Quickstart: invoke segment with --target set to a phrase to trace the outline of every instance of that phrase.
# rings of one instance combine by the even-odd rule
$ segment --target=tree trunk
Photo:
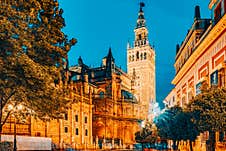
[[[192,142],[193,141],[189,140],[190,151],[193,151]]]
[[[215,151],[216,144],[215,131],[210,131],[209,134],[209,145],[210,151]]]
[[[175,150],[177,149],[176,144],[176,140],[173,140],[173,147],[172,145],[174,151]]]
[[[1,140],[2,134],[2,124],[0,122],[0,144],[1,142],[2,138]]]
[[[176,149],[178,150],[179,141],[176,141]]]
[[[1,142],[2,138],[1,140],[2,132],[2,126],[3,128],[2,121],[2,112],[3,114],[2,107],[3,109],[2,104],[2,99],[0,99],[0,144]]]
[[[0,122],[0,150],[2,150],[2,124]]]

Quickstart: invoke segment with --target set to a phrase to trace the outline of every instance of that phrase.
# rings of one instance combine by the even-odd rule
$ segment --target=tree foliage
[[[179,145],[175,143],[178,142],[181,140],[186,140],[195,141],[195,140],[199,133],[196,126],[195,125],[192,121],[191,118],[191,114],[188,112],[182,111],[184,110],[180,107],[176,106],[166,110],[163,114],[158,117],[156,121],[156,125],[158,129],[159,136],[164,139],[174,140],[173,141],[173,147],[175,150],[178,146]]]
[[[226,89],[224,88],[219,88],[215,87],[207,88],[203,87],[202,89],[202,93],[198,95],[189,103],[188,108],[193,114],[193,119],[195,123],[198,127],[200,132],[211,131],[222,131],[220,130],[226,131]]]
[[[178,129],[176,128],[177,124],[176,117],[181,111],[182,113],[182,108],[175,106],[177,107],[173,107],[169,109],[168,109],[158,117],[156,118],[155,122],[158,129],[158,130],[160,137],[165,138],[163,139],[179,140]]]
[[[135,133],[135,138],[136,142],[143,144],[145,143],[154,144],[157,140],[157,130],[154,124],[149,122],[146,122],[144,127],[139,131]]]
[[[76,43],[75,39],[68,40],[67,36],[62,32],[62,28],[66,25],[62,16],[63,10],[59,9],[57,0],[30,0],[8,1],[0,0],[0,123],[0,132],[2,131],[2,127],[6,121],[8,117],[12,112],[8,107],[9,104],[15,107],[19,104],[24,106],[23,111],[28,111],[34,115],[42,119],[45,118],[58,118],[66,106],[67,102],[65,89],[60,81],[66,80],[63,77],[67,61],[67,54],[71,47]]]
[[[225,132],[226,130],[226,89],[224,88],[219,88],[215,86],[208,88],[206,84],[204,84],[202,88],[202,93],[194,97],[194,99],[190,102],[188,106],[188,110],[192,113],[192,118],[194,122],[197,126],[199,131],[202,132],[209,131],[210,136],[209,138],[210,142],[211,150],[215,150],[215,132]]]

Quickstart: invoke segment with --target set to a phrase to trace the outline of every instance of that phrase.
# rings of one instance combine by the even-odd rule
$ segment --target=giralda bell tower
[[[143,10],[144,4],[142,1],[140,4],[140,9],[138,15],[138,17],[135,29],[134,28],[135,38],[134,42],[133,47],[131,47],[128,42],[127,49],[127,66],[128,74],[132,77],[133,81],[132,86],[133,84],[134,93],[138,101],[143,105],[143,109],[140,109],[144,112],[143,117],[146,118],[148,117],[148,113],[150,113],[149,108],[149,106],[155,102],[156,100],[156,94],[155,73],[155,52],[153,48],[149,43],[148,36],[148,30],[146,26],[146,21],[145,19]]]

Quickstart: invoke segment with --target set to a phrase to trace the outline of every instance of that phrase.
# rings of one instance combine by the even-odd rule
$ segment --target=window
[[[134,61],[134,55],[132,55],[132,61]]]
[[[218,83],[218,81],[219,79],[217,78],[221,76],[218,76],[218,70],[217,70],[211,74],[210,77],[211,85],[216,85],[217,87]]]
[[[143,60],[143,54],[142,52],[140,56],[141,60]]]
[[[79,130],[80,129],[76,128],[76,133],[75,131],[76,135],[79,135]]]
[[[136,56],[136,60],[139,60],[139,52],[137,50]]]
[[[144,61],[147,57],[147,53],[145,51],[144,56]]]
[[[214,11],[214,18],[217,23],[220,19],[221,17],[221,3],[219,4],[218,5]]]
[[[67,133],[68,133],[68,127],[64,127],[64,132]]]
[[[190,91],[188,93],[188,101],[190,101],[193,97],[193,93],[194,92]]]
[[[99,94],[99,96],[102,100],[104,97],[104,92],[102,90]]]
[[[225,87],[225,69],[221,69],[220,71],[219,78],[219,86],[221,87]]]
[[[88,136],[88,130],[86,128],[85,132],[85,136]]]
[[[87,123],[87,120],[88,122],[86,115],[85,117],[85,123]]]
[[[71,78],[72,81],[76,81],[77,80],[77,76],[76,75]]]
[[[140,41],[142,37],[140,33],[138,36]]]
[[[78,115],[75,115],[75,122],[78,122]]]
[[[196,84],[196,95],[200,94],[201,92],[201,87],[203,82],[200,82]]]
[[[40,132],[36,132],[35,136],[36,136],[40,137],[41,135],[41,133]]]
[[[66,112],[64,115],[64,120],[68,120],[68,114]]]

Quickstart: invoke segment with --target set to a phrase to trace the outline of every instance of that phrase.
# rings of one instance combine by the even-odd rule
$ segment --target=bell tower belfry
[[[140,8],[137,21],[136,26],[134,30],[135,35],[135,39],[132,48],[128,43],[127,48],[127,67],[128,73],[132,78],[133,76],[133,87],[135,91],[135,95],[138,101],[142,104],[144,113],[144,118],[148,118],[149,105],[156,101],[156,96],[155,65],[155,52],[153,48],[149,43],[148,36],[148,30],[146,26],[146,21],[144,16],[143,7],[145,6],[143,2],[140,3]]]

